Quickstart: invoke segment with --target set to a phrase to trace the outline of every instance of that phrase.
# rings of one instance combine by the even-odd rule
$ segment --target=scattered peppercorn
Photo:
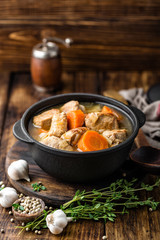
[[[22,198],[24,196],[23,193],[20,193],[19,196],[19,198]]]
[[[105,240],[107,239],[107,236],[103,236],[102,239]]]
[[[4,233],[5,232],[3,228],[1,229],[1,233]]]
[[[9,211],[9,215],[12,215],[12,211]]]
[[[12,217],[10,220],[13,224],[14,220]]]

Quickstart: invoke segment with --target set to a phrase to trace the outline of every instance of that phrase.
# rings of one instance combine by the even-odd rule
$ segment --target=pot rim
[[[49,97],[41,100],[30,106],[24,113],[21,119],[21,128],[24,133],[30,140],[30,144],[35,144],[40,148],[47,152],[59,154],[57,155],[76,156],[77,156],[100,155],[105,153],[109,153],[114,151],[118,151],[119,149],[123,148],[127,145],[133,141],[137,134],[139,129],[139,124],[138,119],[135,113],[128,106],[121,102],[112,98],[96,94],[88,93],[69,93],[65,94],[61,94]],[[64,97],[72,97],[72,100],[75,100],[74,97],[75,96],[80,98],[83,97],[98,98],[96,101],[101,101],[102,103],[106,103],[103,99],[107,99],[111,100],[111,105],[112,105],[121,109],[120,106],[122,106],[125,113],[128,111],[128,116],[130,112],[131,119],[135,122],[134,127],[132,122],[133,131],[131,135],[123,142],[116,146],[109,148],[101,150],[96,151],[84,152],[75,152],[62,150],[50,147],[39,142],[32,137],[30,135],[27,130],[25,126],[25,121],[27,116],[33,108],[39,106],[43,103],[44,103],[53,99],[60,99]],[[75,99],[79,101],[81,100],[79,99]],[[66,103],[63,100],[62,103]]]

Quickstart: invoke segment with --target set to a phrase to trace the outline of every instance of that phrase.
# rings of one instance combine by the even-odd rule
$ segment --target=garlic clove
[[[29,182],[30,182],[29,173],[29,167],[27,161],[26,161],[22,159],[12,162],[8,168],[8,174],[11,179],[16,180],[24,179],[28,181]]]
[[[7,208],[12,206],[13,202],[17,200],[18,199],[18,195],[15,189],[13,188],[7,187],[3,189],[0,192],[0,205],[3,207]]]
[[[60,227],[61,228],[65,228],[67,226],[68,222],[66,216],[65,218],[63,217],[57,217],[56,219],[55,217],[54,224],[54,225]]]
[[[29,182],[30,182],[30,178],[29,177],[25,177],[24,179]]]
[[[63,230],[64,229],[57,226],[53,226],[55,225],[50,224],[48,227],[51,233],[56,235],[61,233]]]
[[[53,214],[54,219],[55,218],[60,217],[66,217],[66,214],[60,209],[56,210]]]
[[[68,222],[72,220],[72,218],[67,218],[66,214],[60,209],[57,210],[53,213],[49,214],[46,218],[46,222],[47,226],[52,233],[55,234],[60,234],[66,226],[67,226]]]

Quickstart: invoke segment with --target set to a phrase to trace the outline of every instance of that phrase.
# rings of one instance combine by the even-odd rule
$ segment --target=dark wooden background
[[[160,0],[107,0],[66,0],[64,1],[50,0],[41,1],[37,0],[0,0],[0,70],[5,70],[18,71],[29,70],[29,66],[32,47],[44,37],[49,36],[56,36],[64,38],[69,36],[73,38],[75,42],[71,49],[66,49],[61,46],[62,51],[64,70],[71,70],[84,69],[119,70],[155,70],[159,69],[160,63]]]

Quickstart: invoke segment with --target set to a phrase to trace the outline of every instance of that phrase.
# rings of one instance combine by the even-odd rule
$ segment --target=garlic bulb
[[[60,234],[67,225],[69,221],[72,221],[72,218],[68,218],[64,212],[60,209],[57,210],[53,213],[49,214],[46,218],[46,222],[47,226],[51,232],[51,233],[56,234]]]
[[[28,175],[29,173],[29,167],[27,161],[26,161],[22,159],[15,161],[13,163],[12,162],[8,168],[8,174],[11,179],[16,180],[24,179],[28,181],[29,183],[30,181],[30,179]]]
[[[11,207],[15,200],[16,201],[18,199],[18,195],[15,189],[10,187],[7,187],[3,189],[0,192],[0,202],[1,206],[6,208]]]

